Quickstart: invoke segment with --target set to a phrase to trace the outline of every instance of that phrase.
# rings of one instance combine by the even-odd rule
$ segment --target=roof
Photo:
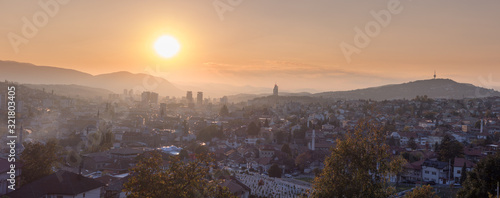
[[[264,145],[259,148],[262,150],[274,151],[275,150],[273,146],[269,145]]]
[[[110,150],[110,153],[114,155],[138,155],[142,153],[143,153],[143,151],[135,149],[129,148],[117,148],[119,149],[114,149]]]
[[[443,169],[447,168],[448,164],[447,162],[436,161],[426,160],[422,163],[422,167],[424,166],[428,167],[432,167],[438,169]]]
[[[239,196],[243,194],[244,194],[245,191],[248,191],[250,194],[251,189],[247,186],[235,179],[231,179],[233,178],[225,180],[221,185],[227,187],[229,191],[235,195]]]
[[[258,163],[262,165],[267,165],[271,162],[272,158],[268,157],[263,157],[258,159]]]
[[[464,163],[465,163],[467,168],[471,168],[475,166],[476,165],[472,162],[466,159],[462,158],[455,158],[454,161],[454,167],[463,167]]]
[[[481,150],[478,148],[471,148],[465,147],[464,149],[464,153],[465,155],[474,156],[481,156]]]
[[[425,161],[423,158],[422,160],[416,161],[412,163],[407,163],[403,166],[406,168],[410,169],[421,170],[423,162]]]
[[[59,171],[52,174],[25,185],[22,187],[6,195],[12,198],[31,198],[29,197],[38,198],[48,194],[73,195],[77,195],[84,192],[99,188],[106,185],[94,179],[87,178],[77,174],[65,171]]]

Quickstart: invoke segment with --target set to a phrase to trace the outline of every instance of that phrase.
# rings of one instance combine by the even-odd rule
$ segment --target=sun
[[[155,41],[154,46],[155,51],[161,56],[165,58],[170,58],[174,56],[178,53],[180,49],[180,45],[178,41],[173,37],[168,35],[165,35],[160,37]]]

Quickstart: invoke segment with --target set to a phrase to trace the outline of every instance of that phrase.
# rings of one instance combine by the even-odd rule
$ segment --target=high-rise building
[[[143,103],[150,104],[148,103],[157,104],[158,102],[158,93],[152,92],[143,92],[141,95],[141,100]]]
[[[192,91],[187,91],[186,95],[186,99],[188,103],[189,105],[189,103],[193,103],[193,98]]]
[[[150,92],[150,98],[149,102],[154,104],[158,104],[158,100],[159,96],[158,93],[154,92]]]
[[[166,113],[166,107],[167,107],[166,103],[160,103],[160,113],[161,117],[165,117],[164,116]]]
[[[128,90],[126,89],[124,89],[123,94],[125,96],[129,95],[128,94]]]
[[[141,102],[145,103],[149,103],[149,98],[150,92],[143,92],[141,95]]]
[[[203,103],[203,92],[197,92],[197,103],[198,105],[202,105]]]
[[[273,90],[273,95],[276,96],[278,96],[278,87],[276,83]]]

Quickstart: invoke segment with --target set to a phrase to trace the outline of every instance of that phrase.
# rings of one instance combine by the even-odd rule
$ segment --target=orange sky
[[[120,71],[129,71],[135,73],[147,73],[146,68],[160,68],[153,73],[176,83],[205,82],[272,87],[277,81],[281,88],[289,90],[307,88],[322,90],[342,90],[431,78],[435,69],[441,78],[450,78],[488,88],[500,89],[500,44],[499,1],[494,0],[477,2],[464,0],[450,1],[439,0],[435,1],[378,1],[322,0],[314,1],[292,0],[241,0],[232,6],[228,0],[178,1],[171,0],[151,1],[111,0],[107,1],[88,0],[84,1],[66,0],[16,1],[0,0],[0,55],[1,59],[74,69],[93,74],[99,74]],[[162,58],[153,51],[153,42],[164,33],[177,38],[181,44],[181,52],[171,60]],[[355,28],[359,28],[366,34],[366,25],[376,23],[380,29],[366,46],[357,46],[354,40],[357,36]],[[352,54],[350,63],[340,48],[342,42],[357,48],[359,53]],[[378,13],[391,12],[391,19],[384,27],[370,12]],[[36,31],[25,32],[26,21],[36,26]],[[12,34],[24,39],[21,44],[13,44]],[[223,13],[218,11],[214,4],[226,9]],[[377,31],[373,25],[368,31]]]

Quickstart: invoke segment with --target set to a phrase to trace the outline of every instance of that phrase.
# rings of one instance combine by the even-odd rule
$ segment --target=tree
[[[295,162],[295,164],[300,168],[298,169],[303,170],[306,166],[310,164],[312,160],[312,151],[307,151],[303,153],[302,153],[296,157]]]
[[[286,144],[286,143],[282,145],[281,150],[283,152],[287,154],[291,157],[292,156],[291,153],[292,152],[288,144]]]
[[[168,168],[163,167],[163,163],[161,155],[158,151],[150,152],[151,156],[140,161],[135,167],[131,169],[131,176],[128,181],[124,185],[124,192],[126,192],[128,197],[134,198],[143,197],[228,197],[234,197],[226,187],[220,186],[221,181],[217,180],[208,180],[209,172],[210,168],[213,167],[213,159],[207,155],[197,155],[195,160],[187,162],[181,161],[178,156],[171,156],[168,160],[169,163]]]
[[[429,185],[424,185],[420,187],[418,185],[414,190],[409,192],[405,194],[404,198],[439,198],[438,194],[437,196],[433,188]]]
[[[224,136],[223,132],[220,130],[218,130],[216,125],[210,125],[200,130],[200,131],[197,136],[197,139],[203,141],[207,142],[213,140],[211,139],[216,137],[219,138],[223,138]]]
[[[389,158],[388,145],[385,144],[385,136],[382,130],[366,122],[360,122],[354,130],[347,133],[343,140],[337,139],[337,145],[331,148],[331,155],[325,159],[325,167],[319,177],[316,177],[313,183],[312,197],[388,197],[393,194],[394,189],[388,185],[388,177],[391,173],[391,166],[401,166],[404,164],[391,164]]]
[[[275,136],[276,136],[277,145],[278,144],[284,143],[282,142],[285,140],[286,136],[285,132],[280,130],[281,131],[276,132]]]
[[[49,175],[53,173],[53,168],[57,166],[62,160],[58,156],[58,151],[60,150],[57,146],[55,140],[50,140],[45,144],[38,142],[34,142],[24,143],[25,150],[21,154],[20,159],[23,165],[21,175],[21,184],[23,185],[32,182],[45,176]]]
[[[266,118],[263,126],[265,127],[269,127],[269,120],[267,119]]]
[[[89,133],[87,137],[88,141],[86,151],[90,153],[95,152],[105,151],[110,149],[113,145],[113,135],[111,130],[112,126],[108,124],[104,124],[94,133]]]
[[[314,168],[312,172],[313,172],[315,177],[317,177],[321,174],[321,170],[318,168]]]
[[[269,177],[276,177],[281,178],[282,171],[280,167],[276,164],[273,164],[269,169],[268,171]]]
[[[390,172],[394,175],[396,176],[396,188],[399,184],[399,180],[400,181],[401,174],[404,170],[402,165],[408,163],[404,157],[400,155],[398,156],[393,158],[390,163]]]
[[[462,183],[466,180],[467,176],[467,173],[466,164],[464,161],[464,164],[461,170],[460,184],[464,184]]]
[[[490,155],[484,158],[477,163],[474,169],[467,173],[467,177],[463,183],[461,188],[457,194],[457,197],[487,197],[491,194],[496,194],[497,182],[500,182],[500,169],[497,167],[500,167],[500,153],[496,153],[495,155]]]
[[[229,111],[226,105],[223,105],[220,110],[219,115],[224,116],[225,116],[229,115]]]
[[[179,158],[182,160],[188,158],[188,153],[186,149],[182,149],[179,153]]]
[[[195,154],[208,154],[209,151],[207,146],[201,145],[199,145],[194,151]]]
[[[438,156],[440,161],[443,161],[448,162],[450,159],[452,163],[453,162],[455,157],[462,157],[463,155],[463,145],[459,142],[455,140],[452,140],[450,135],[446,134],[443,138],[440,145],[439,146]]]
[[[400,142],[399,144],[399,140],[398,140],[391,136],[392,137],[387,138],[387,144],[390,146],[399,146]]]
[[[411,137],[408,142],[408,146],[413,150],[416,150],[417,148],[417,144],[414,138],[412,137]]]
[[[247,134],[250,135],[257,136],[259,133],[260,132],[260,128],[256,126],[258,125],[255,124],[255,122],[251,122],[248,126],[247,130]]]

